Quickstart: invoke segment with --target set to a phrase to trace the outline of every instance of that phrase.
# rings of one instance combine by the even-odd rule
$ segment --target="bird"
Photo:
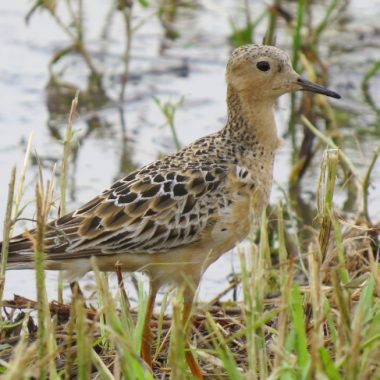
[[[202,276],[206,269],[222,255],[246,237],[255,225],[268,204],[272,185],[274,157],[281,142],[276,129],[274,106],[277,98],[284,94],[300,90],[312,92],[339,99],[340,94],[302,78],[292,67],[291,61],[287,53],[274,46],[249,44],[235,48],[231,54],[226,67],[227,101],[227,116],[225,126],[217,132],[198,139],[178,152],[171,154],[138,169],[118,180],[102,193],[72,212],[47,224],[44,240],[45,252],[45,269],[50,270],[63,270],[72,278],[79,278],[92,269],[91,257],[101,271],[114,271],[116,263],[126,272],[144,272],[149,278],[149,295],[144,323],[141,356],[147,364],[152,365],[152,333],[150,325],[157,293],[166,284],[182,289],[184,303],[182,313],[185,332],[189,336],[194,298]],[[8,269],[32,269],[34,265],[34,254],[31,236],[36,232],[32,230],[27,234],[22,234],[12,238],[9,246]],[[187,343],[186,360],[193,375],[198,379],[204,378],[202,372]]]

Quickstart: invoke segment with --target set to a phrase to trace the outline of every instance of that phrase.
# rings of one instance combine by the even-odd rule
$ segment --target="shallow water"
[[[162,154],[173,151],[175,147],[168,127],[162,126],[164,119],[151,97],[177,101],[183,96],[185,100],[176,113],[176,125],[180,143],[185,145],[197,138],[220,129],[225,122],[225,100],[224,68],[229,50],[227,39],[231,30],[228,16],[238,17],[236,2],[230,1],[206,0],[201,9],[188,10],[178,23],[182,36],[161,55],[159,51],[163,40],[161,28],[156,18],[151,18],[136,34],[133,41],[132,56],[126,104],[111,101],[91,113],[81,109],[75,122],[76,137],[81,139],[76,162],[71,167],[70,195],[67,210],[73,209],[109,186],[111,182],[127,171],[158,158]],[[33,146],[48,171],[61,155],[62,145],[58,138],[65,132],[66,119],[50,112],[47,105],[53,106],[45,88],[49,79],[47,66],[53,51],[67,45],[67,38],[45,12],[37,12],[32,18],[29,25],[25,25],[24,18],[30,4],[22,1],[0,2],[0,40],[2,48],[0,63],[0,130],[0,217],[2,221],[5,210],[6,193],[11,167],[15,164],[21,168],[26,142],[30,133],[34,132]],[[330,87],[342,94],[343,101],[330,100],[332,105],[352,111],[346,121],[340,124],[344,148],[362,173],[368,165],[372,152],[376,148],[380,129],[379,118],[364,101],[359,85],[364,74],[375,60],[380,58],[379,44],[380,38],[376,25],[380,15],[380,0],[370,1],[352,0],[347,10],[348,23],[341,26],[339,31],[329,30],[324,34],[322,50],[330,70]],[[86,14],[86,36],[90,50],[98,52],[97,60],[106,73],[105,87],[112,97],[117,98],[119,78],[122,68],[119,60],[123,47],[120,37],[123,27],[120,17],[113,18],[108,41],[99,42],[99,31],[107,11],[102,1],[93,0]],[[201,297],[207,299],[222,289],[228,276],[238,265],[236,254],[232,252],[227,254],[208,270],[202,283]],[[277,155],[275,166],[275,184],[272,196],[272,203],[283,197],[282,189],[287,189],[292,149],[287,138]],[[34,271],[7,272],[6,297],[11,297],[14,293],[34,297]],[[65,81],[83,88],[87,71],[78,57],[69,56],[55,70],[66,68]],[[306,204],[314,204],[320,157],[316,157],[302,184],[302,197]],[[374,172],[370,198],[370,210],[373,221],[380,218],[380,203],[375,201],[380,195],[380,171],[378,165]],[[290,99],[285,95],[279,100],[277,114],[279,132],[282,136],[286,130]],[[29,165],[23,203],[32,203],[37,170],[35,165]],[[371,94],[380,105],[380,94],[376,90],[380,85],[380,75],[371,80]],[[55,297],[56,273],[50,272],[48,276],[50,297]],[[277,45],[286,49],[289,44],[289,37],[285,32],[277,36]],[[344,191],[337,192],[336,201],[339,206],[344,203],[346,195]],[[147,16],[150,12],[136,7],[136,19]],[[23,216],[33,217],[34,204],[29,204]],[[259,14],[265,2],[255,1],[255,14]],[[263,23],[256,32],[260,42],[265,27]],[[106,58],[101,54],[102,46],[106,46],[108,51]],[[21,232],[25,226],[20,222],[15,231]]]

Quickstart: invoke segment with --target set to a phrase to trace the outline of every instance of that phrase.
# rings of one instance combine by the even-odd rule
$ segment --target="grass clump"
[[[3,310],[0,349],[0,367],[5,379],[33,376],[42,379],[96,378],[115,379],[152,379],[159,378],[192,379],[185,362],[186,351],[191,349],[197,356],[204,374],[210,378],[248,379],[305,379],[320,378],[343,379],[372,379],[380,375],[380,365],[377,359],[380,353],[380,292],[379,267],[376,242],[372,238],[375,231],[366,218],[357,218],[337,212],[334,205],[334,193],[339,160],[345,160],[348,167],[352,165],[347,156],[324,137],[326,143],[333,147],[324,153],[319,176],[316,226],[304,241],[294,222],[291,204],[279,205],[261,220],[259,239],[251,238],[251,243],[239,249],[241,273],[234,283],[209,303],[198,303],[192,323],[191,347],[186,342],[181,322],[182,294],[171,301],[172,311],[166,314],[166,296],[159,313],[150,321],[153,332],[153,369],[148,368],[139,356],[147,299],[142,282],[138,284],[137,308],[132,307],[126,294],[120,266],[115,267],[119,286],[115,294],[110,289],[107,276],[99,272],[93,261],[97,298],[86,299],[74,288],[71,304],[47,301],[43,264],[44,258],[43,239],[47,217],[52,204],[53,182],[49,182],[45,185],[41,176],[36,190],[37,230],[35,242],[37,302],[16,295],[13,300],[2,301]],[[13,224],[11,206],[6,217],[5,242]],[[221,301],[229,292],[242,293],[241,301]],[[8,205],[13,203],[15,175],[13,171],[9,192]],[[364,191],[372,169],[368,169],[364,180],[358,180],[360,191]],[[352,172],[358,173],[353,165]],[[310,122],[307,126],[314,130]]]
[[[191,347],[187,345],[181,322],[182,297],[165,297],[160,310],[150,322],[154,333],[153,370],[139,358],[147,299],[143,284],[139,282],[137,307],[132,307],[126,294],[120,267],[115,266],[119,286],[116,292],[110,290],[107,275],[100,273],[93,262],[97,298],[85,299],[75,287],[71,303],[65,304],[60,295],[57,302],[48,302],[43,268],[44,258],[43,235],[52,200],[53,182],[44,185],[42,177],[36,189],[37,231],[35,246],[37,301],[18,296],[11,300],[2,300],[9,238],[18,215],[26,164],[23,168],[19,187],[15,196],[15,169],[11,177],[5,222],[0,279],[0,299],[3,308],[0,338],[0,371],[4,380],[31,377],[45,379],[99,379],[192,379],[185,362],[186,352],[191,349],[198,357],[203,373],[213,379],[371,379],[380,377],[380,285],[377,238],[380,227],[369,219],[367,195],[370,179],[379,151],[375,151],[369,167],[363,178],[347,155],[338,148],[338,143],[315,127],[313,118],[302,117],[305,130],[329,148],[323,155],[318,185],[317,216],[306,237],[290,202],[279,205],[261,220],[259,240],[252,236],[248,245],[238,249],[241,270],[235,281],[209,303],[198,303],[192,323]],[[312,41],[310,50],[306,49],[302,30],[310,17],[305,0],[298,0],[293,35],[293,63],[314,76],[318,70],[318,57],[313,60],[320,37],[332,20],[327,12],[308,38]],[[268,43],[275,43],[277,13],[285,2],[273,1],[272,13],[266,11],[253,20],[250,14],[249,1],[244,1],[246,21],[242,27],[233,24],[232,44],[252,42],[256,26],[269,14]],[[338,212],[334,204],[337,171],[341,168],[351,177],[357,196],[363,202],[358,215]],[[136,28],[131,23],[132,6],[120,4],[126,28],[124,67],[119,100],[124,101],[128,76],[132,35]],[[72,140],[72,118],[76,106],[74,102],[64,143],[61,183],[61,215],[65,209],[66,180]],[[182,102],[166,102],[153,98],[170,129],[175,146],[180,148],[175,122],[175,114]],[[377,62],[363,80],[363,91],[368,91],[369,82],[380,68]],[[326,119],[333,120],[326,104],[318,104]],[[88,66],[99,79],[100,87],[102,75],[87,59]],[[79,20],[75,40],[83,41]],[[52,65],[68,53],[70,49],[52,59]],[[338,1],[332,0],[328,10],[336,10]],[[293,102],[291,121],[295,122],[296,106]],[[242,297],[226,301],[231,292]],[[171,299],[171,312],[166,312],[167,299]],[[139,1],[145,8],[151,2]],[[86,58],[86,49],[79,52]],[[54,15],[54,9],[47,10]]]

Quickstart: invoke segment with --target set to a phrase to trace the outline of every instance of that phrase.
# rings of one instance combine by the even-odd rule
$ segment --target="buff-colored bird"
[[[168,283],[184,289],[184,299],[183,320],[185,324],[190,317],[194,295],[203,273],[212,263],[246,237],[255,218],[259,217],[267,205],[272,185],[272,172],[274,156],[280,142],[277,134],[273,108],[277,98],[286,93],[299,90],[311,91],[336,98],[340,97],[337,93],[301,78],[292,68],[288,55],[277,48],[269,46],[245,45],[234,50],[227,66],[227,108],[228,116],[226,126],[218,132],[199,139],[182,150],[141,168],[114,183],[110,188],[75,211],[48,224],[45,240],[45,269],[66,270],[72,279],[78,277],[91,270],[90,258],[95,256],[97,265],[101,271],[114,271],[116,262],[120,262],[122,271],[141,271],[146,273],[150,280],[150,292],[142,343],[142,357],[148,364],[152,364],[151,347],[152,337],[150,325],[156,295],[161,286]],[[8,269],[33,269],[33,251],[31,241],[21,235],[12,239],[9,252]],[[189,349],[185,356],[193,374],[201,380],[203,374]]]

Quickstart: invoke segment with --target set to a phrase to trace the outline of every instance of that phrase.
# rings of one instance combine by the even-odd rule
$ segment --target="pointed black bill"
[[[302,90],[308,91],[321,94],[338,99],[342,98],[339,94],[324,87],[309,81],[300,77],[297,79],[297,83],[301,86]]]

